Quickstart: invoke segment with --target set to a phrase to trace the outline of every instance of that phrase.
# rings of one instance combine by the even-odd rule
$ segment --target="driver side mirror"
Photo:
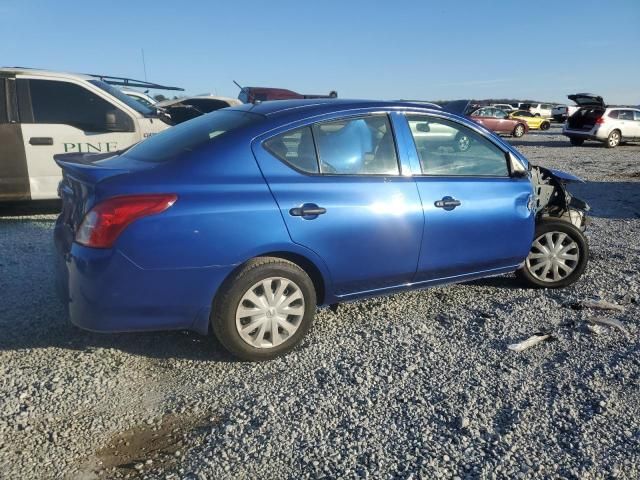
[[[133,127],[128,120],[127,116],[123,115],[118,115],[118,112],[115,110],[111,110],[106,112],[105,117],[104,129],[108,132],[122,132],[133,131]]]
[[[509,151],[508,157],[511,174],[512,178],[523,178],[528,177],[529,174],[528,171],[516,156]]]
[[[416,130],[419,132],[426,133],[430,132],[430,128],[428,123],[424,122],[420,123],[417,123],[416,126]]]

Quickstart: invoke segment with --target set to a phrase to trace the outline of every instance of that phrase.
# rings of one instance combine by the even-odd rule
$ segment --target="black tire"
[[[466,135],[462,133],[458,133],[455,139],[454,147],[455,151],[464,152],[468,151],[471,145],[471,138]]]
[[[611,132],[610,133],[604,145],[608,148],[614,148],[621,144],[622,139],[620,131],[616,129]]]
[[[578,257],[573,270],[565,277],[557,281],[551,279],[544,281],[534,274],[530,268],[529,257],[527,259],[521,268],[516,271],[516,275],[521,282],[528,286],[538,288],[562,288],[572,284],[578,280],[584,272],[588,262],[589,250],[587,241],[582,231],[572,224],[566,221],[554,219],[545,219],[538,223],[535,230],[534,242],[545,234],[550,233],[565,233],[577,246],[577,253]],[[530,255],[535,251],[533,245]]]
[[[514,129],[512,133],[513,137],[518,138],[522,137],[525,133],[526,132],[526,128],[523,123],[518,123],[514,128]]]
[[[533,116],[538,117],[542,116],[541,115],[540,113],[537,113]]]
[[[569,137],[570,142],[572,146],[582,146],[584,142],[584,139],[573,137]]]
[[[550,127],[550,122],[544,121],[543,121],[540,126],[540,130],[548,130]]]
[[[306,272],[293,262],[275,257],[259,257],[249,261],[232,274],[223,284],[214,301],[210,319],[213,331],[220,342],[229,352],[243,360],[254,361],[261,361],[273,359],[290,351],[298,345],[310,328],[316,311],[316,294],[314,284]],[[280,277],[295,283],[302,293],[304,304],[304,313],[297,328],[293,334],[282,343],[276,346],[267,348],[259,348],[251,345],[242,338],[236,327],[236,312],[245,293],[257,283],[271,277]]]

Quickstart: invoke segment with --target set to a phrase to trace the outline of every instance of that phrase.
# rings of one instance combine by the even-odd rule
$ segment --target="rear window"
[[[148,162],[160,163],[169,161],[183,153],[192,151],[206,143],[213,141],[231,131],[258,121],[263,117],[257,114],[241,111],[223,110],[204,115],[187,122],[172,127],[147,139],[131,148],[126,155],[133,159]]]

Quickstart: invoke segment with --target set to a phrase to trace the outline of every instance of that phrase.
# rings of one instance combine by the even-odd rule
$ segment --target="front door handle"
[[[461,205],[460,201],[450,196],[446,196],[439,200],[434,202],[435,207],[442,208],[447,211],[450,211]]]
[[[48,146],[53,145],[53,138],[51,137],[32,137],[29,139],[29,143],[34,146]]]
[[[304,204],[300,207],[291,208],[289,212],[291,216],[311,217],[315,218],[319,215],[326,214],[326,209],[319,206],[315,204]]]

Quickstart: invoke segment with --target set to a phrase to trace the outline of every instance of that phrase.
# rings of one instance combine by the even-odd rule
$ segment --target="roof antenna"
[[[243,88],[237,81],[233,80],[233,83],[239,88],[241,89],[239,90],[243,90]]]
[[[145,49],[141,48],[142,61],[144,74],[144,80],[147,81],[147,75],[145,57],[144,50]]]

